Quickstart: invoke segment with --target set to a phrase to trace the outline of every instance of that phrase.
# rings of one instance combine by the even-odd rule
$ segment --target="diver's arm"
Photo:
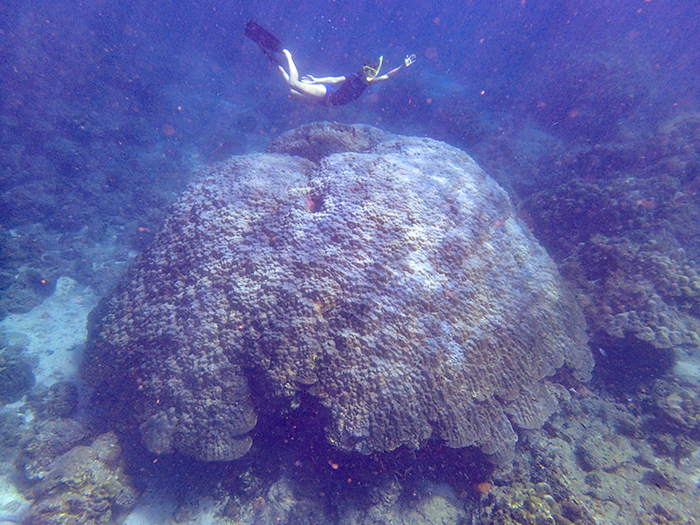
[[[387,80],[394,75],[400,70],[411,65],[411,64],[415,62],[416,57],[413,54],[408,56],[404,59],[404,64],[395,68],[392,70],[382,75],[373,78],[372,82],[384,81]]]
[[[305,83],[314,84],[336,84],[344,82],[347,78],[345,76],[335,77],[326,77],[316,78],[311,75],[307,75],[300,80]]]

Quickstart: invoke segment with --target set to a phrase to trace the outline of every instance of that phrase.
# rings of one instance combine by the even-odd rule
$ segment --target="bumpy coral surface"
[[[653,240],[639,245],[623,238],[610,238],[600,235],[594,235],[587,244],[581,244],[563,264],[564,272],[571,281],[577,284],[582,293],[581,302],[590,321],[590,326],[596,333],[603,332],[614,338],[622,338],[629,334],[658,348],[670,348],[680,346],[695,348],[700,347],[700,278],[695,261],[688,260],[683,249],[671,250]]]
[[[154,244],[132,269],[124,286],[105,301],[94,313],[84,372],[99,396],[136,410],[116,417],[138,420],[145,445],[157,452],[180,451],[204,460],[228,460],[244,455],[252,443],[247,433],[256,425],[256,408],[267,403],[266,396],[294,399],[302,390],[318,398],[333,416],[327,438],[339,448],[367,453],[402,446],[417,447],[433,436],[453,447],[476,446],[500,459],[508,456],[517,438],[511,423],[526,428],[538,428],[556,407],[559,386],[546,379],[565,364],[580,379],[588,379],[593,362],[586,344],[584,317],[563,286],[552,260],[515,218],[508,195],[463,152],[434,140],[389,135],[368,127],[317,123],[286,134],[272,146],[273,153],[237,157],[208,169],[180,198]]]
[[[107,433],[96,438],[90,446],[76,446],[51,462],[43,476],[31,489],[34,498],[34,502],[24,523],[43,525],[81,524],[90,525],[116,523],[133,507],[136,501],[136,494],[122,467],[121,450],[114,433]]]
[[[645,343],[658,349],[672,349],[696,352],[700,345],[700,211],[696,203],[700,183],[700,114],[681,114],[669,121],[643,146],[643,156],[637,150],[634,156],[645,160],[641,163],[626,154],[618,159],[608,154],[598,157],[602,148],[594,147],[597,160],[589,159],[590,167],[571,170],[581,177],[546,186],[525,201],[524,206],[538,237],[556,259],[562,261],[562,272],[580,291],[579,304],[583,305],[591,336],[602,345],[616,348],[636,361]],[[657,352],[661,361],[665,353]]]

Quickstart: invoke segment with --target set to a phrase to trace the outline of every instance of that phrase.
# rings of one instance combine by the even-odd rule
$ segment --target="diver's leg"
[[[283,53],[287,59],[289,72],[288,74],[280,67],[282,69],[285,79],[292,90],[298,92],[302,97],[305,96],[320,98],[326,94],[327,90],[326,86],[322,84],[315,84],[303,83],[299,81],[299,74],[291,54],[288,50],[284,49]]]
[[[309,94],[301,92],[294,88],[291,83],[289,74],[286,72],[282,66],[278,66],[281,73],[283,77],[289,88],[290,94],[294,97],[302,100],[303,101],[312,103],[318,98],[314,96],[309,96]]]
[[[291,53],[287,49],[283,49],[283,53],[287,59],[288,63],[289,73],[289,79],[290,83],[295,83],[299,82],[299,76],[298,71],[294,63]]]
[[[278,67],[287,85],[291,86],[290,79],[290,77],[283,67],[280,65]]]

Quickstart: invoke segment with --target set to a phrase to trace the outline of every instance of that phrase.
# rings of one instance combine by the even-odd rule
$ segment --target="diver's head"
[[[374,62],[366,62],[362,69],[359,73],[367,82],[371,82],[374,78],[378,76],[382,65],[383,60],[383,56],[380,58],[378,63]]]
[[[360,71],[360,75],[365,78],[368,82],[372,81],[377,75],[377,63],[369,64],[371,63],[366,63]]]

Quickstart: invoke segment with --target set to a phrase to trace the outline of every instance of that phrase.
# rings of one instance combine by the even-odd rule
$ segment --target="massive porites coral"
[[[269,153],[236,157],[207,169],[178,200],[154,243],[133,267],[121,288],[104,300],[93,316],[83,373],[100,399],[112,401],[114,417],[138,423],[144,444],[155,453],[178,451],[205,460],[229,460],[247,453],[258,410],[273,397],[293,405],[314,395],[330,412],[327,437],[337,448],[365,453],[391,450],[402,445],[418,448],[432,436],[452,447],[477,446],[500,460],[509,457],[517,437],[512,425],[537,429],[555,409],[561,388],[550,377],[564,365],[579,379],[588,379],[593,363],[587,347],[583,314],[567,292],[550,257],[517,221],[507,194],[465,153],[435,140],[390,135],[369,127],[322,123],[305,126],[284,135],[271,146]]]

